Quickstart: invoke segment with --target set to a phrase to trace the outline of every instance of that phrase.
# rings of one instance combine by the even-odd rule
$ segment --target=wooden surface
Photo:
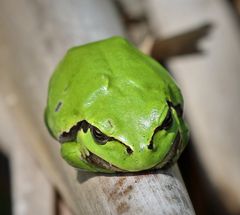
[[[11,56],[6,41],[5,35],[0,29],[0,63],[1,67],[0,74],[1,75],[0,94],[0,149],[8,156],[10,163],[12,199],[13,203],[12,213],[16,215],[33,215],[31,214],[40,215],[44,214],[47,215],[51,215],[55,212],[54,197],[54,189],[47,179],[45,174],[39,167],[31,155],[31,150],[25,145],[26,136],[20,132],[19,126],[24,126],[17,122],[17,118],[14,117],[13,112],[14,107],[18,106],[19,99],[16,94],[16,89],[10,81],[8,75],[11,71]]]
[[[48,80],[56,64],[69,47],[117,34],[123,35],[124,31],[111,0],[93,0],[71,1],[56,0],[50,1],[44,0],[40,1],[34,0],[30,1],[24,0],[20,1],[8,0],[2,0],[0,10],[1,30],[4,34],[6,50],[9,54],[5,60],[5,69],[1,69],[1,92],[6,99],[2,101],[5,108],[8,103],[12,106],[0,112],[4,120],[0,120],[1,132],[1,143],[5,143],[5,150],[9,152],[10,156],[17,155],[16,139],[18,134],[23,145],[18,146],[26,150],[25,155],[19,155],[22,160],[24,156],[29,156],[40,166],[41,170],[54,187],[59,191],[65,201],[75,214],[190,214],[195,214],[176,166],[164,172],[158,172],[141,175],[119,175],[111,176],[88,173],[83,173],[76,174],[76,170],[66,164],[60,157],[58,143],[49,136],[43,121],[43,113],[46,102]],[[38,187],[34,194],[38,194],[40,188],[45,187],[44,183],[37,181]],[[26,176],[23,183],[32,183],[31,176]],[[26,159],[25,164],[31,165],[33,161]],[[35,204],[36,209],[42,206]],[[11,117],[6,119],[6,113]],[[38,175],[38,169],[34,174]]]

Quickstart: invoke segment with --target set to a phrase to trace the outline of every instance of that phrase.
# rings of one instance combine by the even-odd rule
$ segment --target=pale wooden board
[[[54,200],[55,202],[54,190],[46,176],[36,163],[36,160],[31,157],[30,151],[26,147],[24,143],[24,137],[21,136],[15,126],[14,119],[11,115],[11,111],[9,111],[9,107],[7,106],[1,101],[0,104],[0,121],[1,119],[0,127],[1,131],[6,133],[0,135],[1,146],[6,145],[8,146],[7,154],[10,162],[11,178],[11,186],[13,205],[13,214],[18,215],[30,215],[34,214],[39,215],[45,214],[48,215],[52,215],[55,210]],[[4,124],[3,122],[9,122]]]
[[[191,128],[191,132],[194,139],[198,153],[211,181],[221,194],[220,196],[233,212],[240,211],[240,148],[239,139],[240,117],[239,111],[240,107],[240,87],[239,83],[240,77],[240,37],[239,26],[229,5],[223,0],[176,0],[172,1],[164,0],[149,0],[146,7],[149,11],[150,22],[156,34],[162,37],[168,37],[196,27],[204,23],[209,22],[213,23],[213,29],[209,36],[202,41],[201,46],[205,54],[180,57],[168,61],[169,67],[178,81],[182,89],[185,99],[185,111]]]
[[[43,171],[41,170],[32,156],[31,152],[24,142],[26,137],[25,134],[21,134],[18,128],[19,124],[12,113],[12,107],[17,106],[18,100],[16,92],[9,81],[7,74],[10,72],[11,56],[9,51],[6,45],[6,41],[3,35],[2,29],[0,29],[0,66],[1,64],[0,74],[1,78],[0,85],[0,148],[8,157],[10,165],[10,169],[12,198],[13,214],[18,215],[33,215],[31,214],[40,215],[44,214],[47,215],[52,215],[55,209],[54,200],[55,202],[54,190],[52,186]]]
[[[4,73],[9,77],[7,85],[12,86],[19,103],[12,108],[11,113],[15,120],[15,125],[21,134],[26,137],[25,142],[25,147],[29,147],[34,156],[53,184],[59,191],[71,209],[77,214],[148,214],[194,214],[192,206],[176,167],[165,172],[158,172],[158,174],[152,174],[132,176],[104,176],[87,173],[80,173],[77,180],[76,170],[67,165],[60,157],[58,143],[50,137],[44,125],[43,118],[43,113],[46,102],[48,80],[54,68],[67,49],[72,46],[118,34],[123,35],[124,31],[111,1],[103,0],[94,0],[70,1],[56,0],[52,1],[22,0],[20,4],[13,0],[4,0],[0,9],[0,17],[7,35],[13,69],[11,73]]]

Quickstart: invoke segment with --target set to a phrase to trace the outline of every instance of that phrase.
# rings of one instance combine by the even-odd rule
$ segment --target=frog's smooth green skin
[[[127,171],[134,172],[162,166],[175,162],[186,145],[188,140],[188,130],[182,118],[183,99],[180,91],[176,84],[165,69],[154,60],[140,52],[126,40],[120,37],[113,37],[108,39],[88,44],[70,49],[59,64],[51,78],[49,85],[48,103],[45,113],[45,120],[50,132],[61,144],[61,155],[72,166],[81,169],[98,172],[106,172]]]

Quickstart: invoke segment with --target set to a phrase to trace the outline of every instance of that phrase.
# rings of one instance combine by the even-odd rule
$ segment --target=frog
[[[46,125],[50,133],[60,144],[60,154],[67,163],[78,170],[106,173],[129,172],[140,172],[148,170],[160,169],[172,165],[176,162],[186,146],[189,138],[189,129],[183,117],[183,97],[180,89],[171,75],[160,63],[142,52],[126,39],[120,36],[112,36],[112,37],[70,48],[57,66],[50,79],[48,89],[47,103],[44,116]]]

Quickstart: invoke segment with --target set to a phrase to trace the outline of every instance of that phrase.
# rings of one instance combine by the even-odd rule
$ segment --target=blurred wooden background
[[[239,1],[215,0],[134,0],[130,1],[124,0],[113,1],[109,0],[54,0],[50,1],[46,0],[2,0],[0,4],[0,96],[0,149],[2,156],[0,167],[2,171],[7,167],[8,159],[10,180],[4,172],[0,174],[2,181],[7,177],[5,189],[0,185],[0,207],[7,206],[6,199],[8,199],[6,185],[10,185],[11,195],[11,213],[19,215],[36,214],[155,214],[195,214],[193,206],[197,214],[240,214],[240,147],[238,136],[240,125],[240,84],[240,60]],[[49,136],[43,121],[43,112],[46,102],[48,80],[55,66],[69,47],[108,37],[112,35],[124,35],[145,52],[151,53],[152,47],[156,48],[159,59],[177,79],[185,98],[185,115],[191,127],[192,140],[186,151],[180,160],[180,166],[191,200],[189,198],[177,166],[165,171],[159,171],[155,174],[126,176],[120,175],[109,177],[102,175],[87,173],[78,173],[60,158],[58,143]]]

